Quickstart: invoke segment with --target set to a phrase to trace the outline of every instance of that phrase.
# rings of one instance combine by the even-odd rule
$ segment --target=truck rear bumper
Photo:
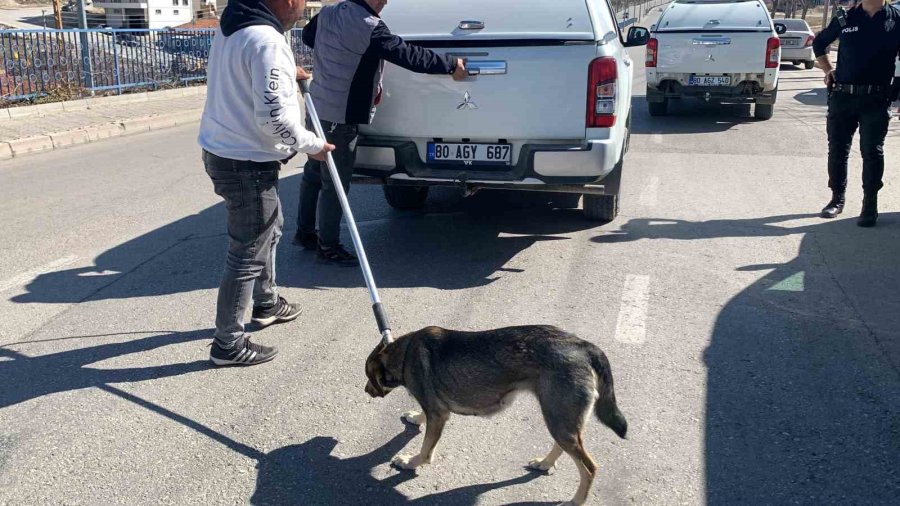
[[[416,180],[422,182],[461,184],[478,182],[483,185],[507,185],[513,188],[540,185],[548,186],[561,185],[588,185],[602,182],[614,170],[621,156],[615,148],[616,144],[610,140],[585,141],[579,144],[524,144],[520,150],[517,163],[506,167],[453,166],[431,165],[422,160],[415,141],[361,136],[357,146],[357,159],[354,173],[359,175],[414,184]]]
[[[668,98],[694,97],[706,100],[736,103],[774,104],[777,96],[777,88],[767,91],[762,88],[759,83],[751,81],[744,81],[735,86],[728,87],[700,86],[686,86],[674,80],[667,80],[660,83],[660,87],[647,87],[647,101],[653,103],[659,103]]]

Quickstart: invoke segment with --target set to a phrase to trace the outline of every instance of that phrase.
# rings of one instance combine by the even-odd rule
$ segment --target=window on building
[[[173,7],[174,6],[178,6],[179,4],[179,0],[172,0]]]
[[[161,15],[162,13],[161,9],[156,9],[155,12],[156,15]]]
[[[189,4],[188,0],[182,0],[182,6],[188,6]]]
[[[179,15],[179,10],[175,9],[173,12],[174,15],[177,16]]]

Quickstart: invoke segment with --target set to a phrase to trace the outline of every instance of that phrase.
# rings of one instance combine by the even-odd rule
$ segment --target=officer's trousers
[[[862,95],[852,95],[840,92],[834,92],[829,95],[827,126],[829,148],[828,163],[829,187],[835,192],[844,192],[847,186],[848,172],[848,160],[854,134],[858,127],[860,134],[860,149],[863,160],[863,188],[866,194],[877,193],[883,187],[884,159],[884,143],[890,118],[889,108],[890,100],[882,94]]]

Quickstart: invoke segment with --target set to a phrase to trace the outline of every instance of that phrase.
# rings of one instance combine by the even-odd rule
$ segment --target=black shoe
[[[873,194],[864,196],[862,212],[857,222],[858,226],[866,228],[875,227],[878,216],[877,205],[877,194]]]
[[[261,364],[273,360],[279,351],[274,347],[263,346],[252,342],[249,335],[245,335],[245,337],[239,339],[231,349],[225,349],[220,347],[219,343],[213,342],[210,354],[210,360],[217,366],[242,365],[247,366]]]
[[[822,210],[821,217],[829,219],[835,218],[843,211],[845,204],[845,195],[842,191],[841,193],[834,192],[831,201]]]
[[[252,322],[263,328],[273,324],[290,322],[298,318],[301,314],[302,310],[298,304],[292,304],[287,302],[283,297],[279,296],[275,305],[271,307],[267,307],[257,306],[253,308],[252,317]]]
[[[300,232],[298,231],[295,235],[293,241],[294,244],[300,246],[305,250],[311,251],[317,249],[318,245],[318,237],[315,232],[309,233]]]
[[[319,244],[317,252],[317,260],[321,263],[333,264],[343,266],[359,266],[359,259],[352,253],[346,250],[343,246],[339,244],[333,247],[326,247]]]

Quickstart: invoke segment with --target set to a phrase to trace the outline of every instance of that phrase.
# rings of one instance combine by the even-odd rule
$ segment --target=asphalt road
[[[774,119],[755,122],[747,109],[685,102],[664,119],[647,116],[641,76],[635,84],[633,148],[626,158],[621,217],[605,226],[583,220],[577,211],[558,210],[488,192],[465,202],[449,191],[434,193],[424,214],[390,211],[376,187],[354,187],[351,198],[386,305],[400,333],[429,325],[479,330],[514,324],[553,323],[603,347],[612,363],[619,403],[630,424],[629,440],[619,440],[596,420],[589,423],[585,443],[601,468],[591,499],[593,504],[895,504],[900,492],[900,183],[896,122],[887,143],[888,167],[878,228],[863,231],[853,224],[862,199],[858,183],[851,186],[847,216],[826,223],[815,216],[826,201],[824,99],[819,73],[786,67]],[[577,484],[577,470],[564,456],[554,476],[531,475],[522,465],[549,450],[550,441],[534,400],[522,396],[510,410],[490,419],[452,417],[433,465],[414,475],[389,468],[392,455],[417,451],[422,435],[402,425],[399,415],[414,404],[402,392],[374,401],[363,393],[365,358],[377,340],[362,279],[357,270],[323,267],[285,240],[278,253],[278,278],[284,295],[306,307],[300,321],[258,332],[255,339],[280,346],[281,355],[271,364],[247,369],[212,369],[207,360],[217,287],[225,249],[224,210],[200,164],[194,126],[3,162],[0,173],[0,503],[7,504],[549,504],[570,498]],[[281,180],[289,234],[294,229],[299,169],[293,164]],[[859,154],[853,153],[852,178],[859,180]]]

